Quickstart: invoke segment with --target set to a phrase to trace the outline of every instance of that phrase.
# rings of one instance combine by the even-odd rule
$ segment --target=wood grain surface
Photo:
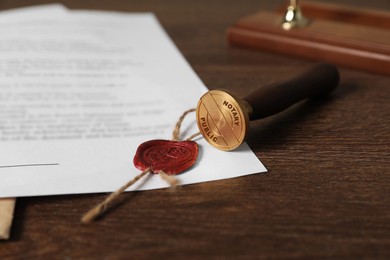
[[[125,193],[120,204],[99,221],[89,225],[80,224],[80,216],[93,205],[105,198],[105,194],[18,198],[10,241],[0,241],[0,259],[386,259],[390,258],[390,78],[340,67],[341,85],[326,99],[304,101],[275,116],[251,123],[248,144],[268,169],[268,173],[214,182],[185,186],[174,191],[164,190]],[[236,1],[231,0],[187,1],[171,0],[159,1],[155,0],[135,1],[114,0],[110,1],[69,0],[62,3],[71,8],[125,11],[154,11],[170,36],[209,89],[224,88],[243,96],[261,85],[286,79],[313,64],[308,61],[265,52],[230,47],[226,42],[225,29],[242,17],[260,10],[274,10],[284,1],[258,0]],[[389,0],[355,1],[351,0],[328,1],[390,10]],[[4,9],[51,2],[35,0],[0,1],[0,9]]]

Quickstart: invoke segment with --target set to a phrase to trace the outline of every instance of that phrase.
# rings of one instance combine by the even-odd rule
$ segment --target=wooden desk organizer
[[[285,8],[272,12],[260,12],[242,19],[228,29],[227,36],[229,43],[233,45],[260,49],[316,60],[326,61],[353,68],[381,74],[390,75],[390,13],[386,12],[326,4],[301,2],[302,13],[312,21],[307,27],[287,30],[282,28],[282,18]]]

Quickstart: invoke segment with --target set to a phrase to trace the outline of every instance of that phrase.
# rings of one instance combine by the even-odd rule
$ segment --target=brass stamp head
[[[196,111],[196,117],[198,126],[203,136],[207,141],[208,143],[221,150],[227,151],[235,149],[244,141],[249,123],[249,116],[245,105],[242,101],[226,91],[218,90],[211,90],[201,97],[198,103]]]

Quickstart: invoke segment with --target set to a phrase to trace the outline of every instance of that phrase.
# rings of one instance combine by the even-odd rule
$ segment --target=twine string
[[[180,183],[178,179],[171,175],[169,175],[163,171],[159,171],[159,175],[161,178],[162,179],[169,184],[171,188],[176,186]]]
[[[81,223],[90,223],[98,217],[103,215],[114,203],[124,191],[149,173],[151,173],[151,169],[148,168],[122,186],[114,192],[113,192],[108,196],[101,202],[84,214],[81,219]],[[180,132],[182,123],[185,117],[190,113],[195,111],[195,109],[189,109],[182,114],[178,120],[172,133],[172,141],[180,141]],[[173,187],[179,184],[178,179],[171,175],[169,175],[162,171],[159,172],[161,178],[165,181],[172,187]],[[188,141],[193,139],[201,133],[199,132],[192,135],[185,140],[189,140]]]
[[[110,194],[107,198],[90,210],[86,213],[85,213],[81,219],[82,224],[83,223],[89,223],[105,212],[109,207],[112,203],[114,201],[118,198],[121,193],[122,193],[129,187],[135,183],[144,176],[150,172],[151,172],[149,168],[148,168],[135,177],[129,181],[124,185],[114,192]]]
[[[180,139],[180,133],[181,125],[185,117],[190,113],[196,111],[196,109],[192,108],[194,109],[189,109],[184,112],[180,117],[176,124],[174,129],[172,133],[172,141],[179,141]]]
[[[201,135],[201,132],[196,132],[198,133],[193,134],[185,140],[190,141],[192,140],[196,137]]]

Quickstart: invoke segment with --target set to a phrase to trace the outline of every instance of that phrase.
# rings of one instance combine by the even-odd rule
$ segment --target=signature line
[[[29,164],[13,165],[0,165],[0,168],[6,168],[23,167],[28,167],[45,166],[57,166],[60,164],[58,163],[48,163],[44,164]]]

